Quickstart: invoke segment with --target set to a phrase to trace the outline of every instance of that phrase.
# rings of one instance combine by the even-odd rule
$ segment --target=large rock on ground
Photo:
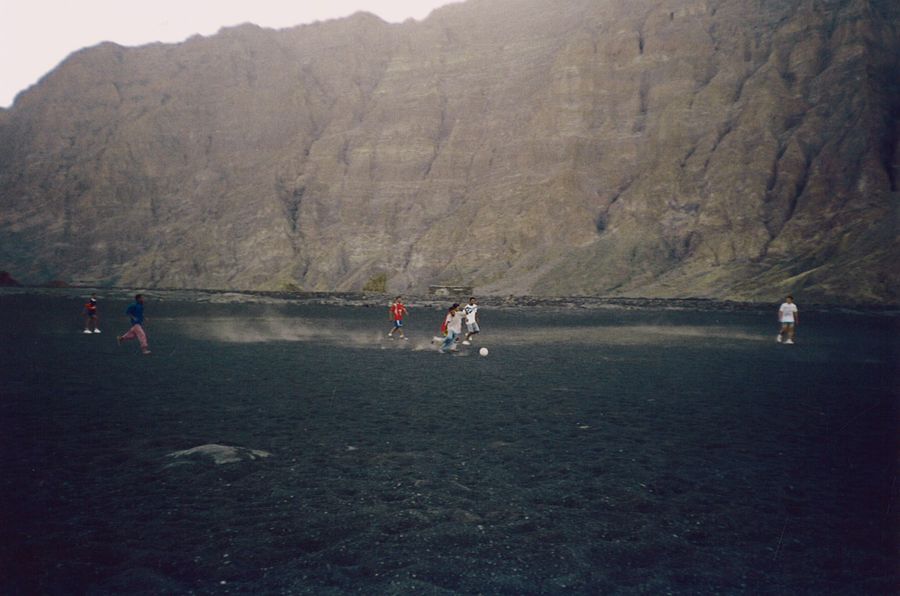
[[[168,457],[175,459],[177,463],[186,463],[192,461],[208,459],[217,464],[224,464],[258,460],[270,457],[270,453],[265,451],[233,446],[214,444],[206,444],[170,453]]]

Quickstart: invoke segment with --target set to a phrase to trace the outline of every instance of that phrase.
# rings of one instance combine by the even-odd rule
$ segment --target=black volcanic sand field
[[[803,308],[798,345],[776,345],[775,307],[735,308],[702,303],[697,309],[634,308],[483,307],[481,342],[491,354],[439,355],[428,345],[443,316],[438,308],[412,305],[407,342],[387,341],[387,309],[222,296],[215,300],[188,293],[148,294],[146,309],[153,355],[141,356],[135,342],[117,348],[114,335],[125,330],[125,296],[100,295],[103,335],[82,335],[79,313],[85,298],[72,291],[0,294],[0,419],[2,496],[0,594],[223,593],[500,593],[505,594],[616,593],[888,594],[898,588],[897,316]],[[175,458],[170,453],[210,443],[265,451],[270,457],[219,465],[202,456]]]

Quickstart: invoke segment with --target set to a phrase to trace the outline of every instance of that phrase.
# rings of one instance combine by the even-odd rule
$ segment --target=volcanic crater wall
[[[176,44],[126,48],[107,43],[77,52],[0,114],[0,267],[26,283],[52,279],[129,286],[259,289],[356,290],[385,277],[390,291],[420,291],[433,284],[473,284],[480,293],[582,294],[769,299],[791,290],[809,299],[896,302],[900,40],[898,3],[887,0],[471,0],[436,10],[426,21],[392,25],[366,14],[278,31],[247,25]]]

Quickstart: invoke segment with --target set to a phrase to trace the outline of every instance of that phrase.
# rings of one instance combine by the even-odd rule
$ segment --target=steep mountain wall
[[[898,301],[898,138],[900,134],[900,7],[887,0],[471,0],[435,11],[426,21],[389,25],[368,14],[280,31],[244,26],[177,44],[124,48],[108,43],[75,53],[0,116],[0,267],[26,283],[58,279],[136,286],[334,290],[360,289],[372,278],[386,273],[390,290],[421,290],[433,283],[463,283],[483,293],[584,294],[770,299],[789,290],[815,300]]]

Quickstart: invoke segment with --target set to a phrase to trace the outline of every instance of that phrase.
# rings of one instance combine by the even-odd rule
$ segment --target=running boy
[[[135,302],[128,306],[125,312],[129,315],[132,327],[124,334],[117,337],[117,342],[120,344],[125,341],[137,338],[141,348],[142,353],[146,355],[151,353],[149,349],[146,334],[143,328],[144,315],[143,314],[143,308],[144,300],[140,293],[135,296]]]
[[[462,345],[470,345],[470,341],[471,337],[480,332],[478,320],[478,307],[475,297],[470,297],[469,302],[463,309],[467,328],[467,332]]]
[[[400,338],[407,341],[403,329],[403,318],[408,314],[408,310],[402,302],[402,296],[397,296],[389,308],[389,316],[393,323],[392,329],[388,334],[389,338],[393,339],[393,335],[395,331],[399,331]]]
[[[446,328],[446,335],[440,348],[440,352],[443,353],[450,351],[456,351],[459,349],[454,345],[458,337],[461,333],[462,323],[465,316],[458,312],[459,304],[455,302],[448,310],[443,324],[442,329]]]
[[[798,307],[793,302],[793,297],[789,294],[783,303],[779,308],[778,317],[781,324],[781,328],[776,338],[778,343],[782,343],[783,339],[786,333],[787,337],[785,344],[793,344],[795,328],[799,321]]]

